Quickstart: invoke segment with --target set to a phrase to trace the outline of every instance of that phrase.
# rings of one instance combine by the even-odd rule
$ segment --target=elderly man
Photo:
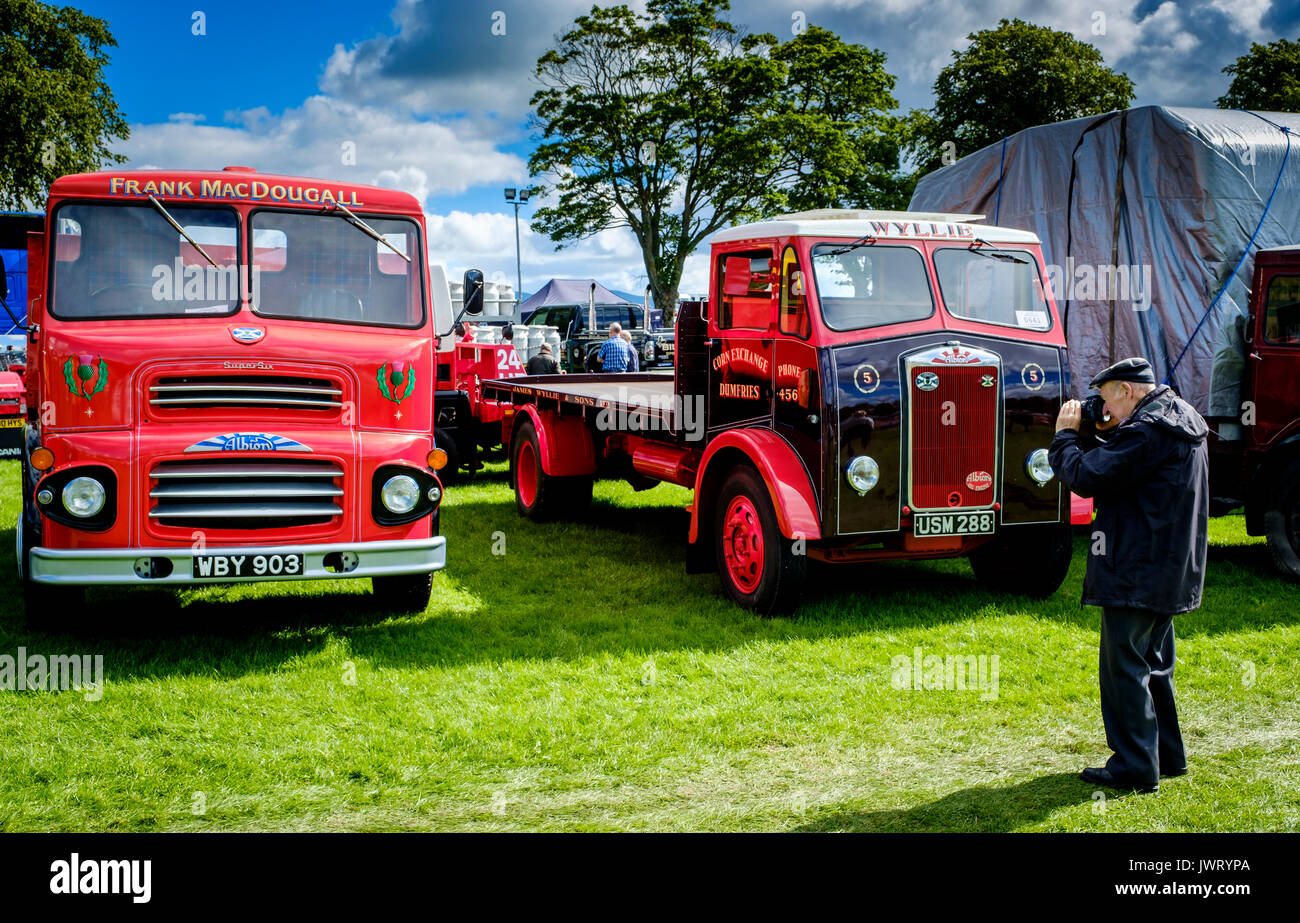
[[[1102,717],[1112,755],[1104,767],[1083,769],[1083,780],[1106,787],[1155,792],[1160,777],[1185,774],[1186,759],[1174,702],[1174,615],[1196,609],[1201,603],[1207,553],[1208,487],[1207,425],[1200,415],[1168,386],[1158,386],[1148,361],[1132,357],[1103,370],[1089,384],[1103,395],[1109,438],[1098,447],[1088,446],[1080,434],[1081,404],[1072,400],[1062,405],[1049,455],[1051,466],[1063,483],[1080,496],[1096,498],[1097,516],[1093,525],[1082,603],[1103,607],[1100,637],[1099,678]]]
[[[623,372],[628,370],[632,362],[631,348],[620,336],[622,329],[621,325],[616,322],[609,325],[608,338],[602,345],[598,357],[601,363],[601,367],[604,372]]]

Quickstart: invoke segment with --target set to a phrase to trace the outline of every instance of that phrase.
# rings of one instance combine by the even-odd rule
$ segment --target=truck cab
[[[17,535],[18,565],[34,619],[78,607],[85,586],[172,586],[216,582],[371,577],[377,597],[395,609],[422,611],[429,602],[431,573],[445,564],[445,543],[437,528],[441,491],[433,433],[434,344],[422,209],[414,197],[398,191],[228,167],[220,171],[115,171],[61,177],[51,187],[44,232],[29,235],[29,330],[23,504]]]
[[[798,597],[808,557],[843,564],[902,558],[969,556],[977,578],[999,589],[1044,595],[1058,588],[1071,558],[1071,498],[1046,462],[1069,376],[1065,341],[1035,234],[977,223],[980,216],[921,213],[818,211],[720,231],[711,242],[711,284],[708,302],[685,303],[677,315],[675,376],[566,376],[565,380],[489,384],[488,391],[516,404],[511,475],[521,513],[530,515],[556,497],[582,501],[581,479],[612,473],[643,487],[663,479],[694,488],[687,561],[693,571],[716,565],[727,593],[740,604],[766,613],[790,607]]]

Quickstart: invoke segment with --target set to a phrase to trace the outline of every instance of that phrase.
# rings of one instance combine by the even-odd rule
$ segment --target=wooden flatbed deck
[[[484,398],[515,404],[535,403],[544,408],[549,403],[609,411],[611,420],[621,428],[621,421],[634,420],[629,429],[639,429],[635,421],[641,419],[658,421],[662,430],[675,431],[675,415],[676,405],[673,372],[660,373],[626,373],[529,376],[482,382],[482,389]]]

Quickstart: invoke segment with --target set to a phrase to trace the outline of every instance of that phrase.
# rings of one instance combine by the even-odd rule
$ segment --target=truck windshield
[[[414,328],[424,323],[422,246],[416,222],[405,219],[365,216],[361,217],[393,247],[370,237],[341,214],[259,210],[251,218],[254,312],[264,316],[354,324]]]
[[[962,318],[1038,331],[1049,330],[1052,324],[1050,311],[1045,300],[1035,257],[1027,251],[986,249],[976,251],[966,247],[946,247],[934,251],[934,261],[942,298],[949,313]]]
[[[54,316],[69,319],[229,315],[239,310],[240,280],[237,214],[228,208],[168,206],[167,211],[201,249],[201,253],[151,205],[99,205],[70,203],[59,207],[54,216],[53,288],[49,305]]]
[[[844,243],[819,243],[812,247],[812,267],[823,320],[833,330],[852,330],[916,320],[930,316],[934,310],[933,298],[923,258],[917,250],[909,247],[865,245],[842,253]]]

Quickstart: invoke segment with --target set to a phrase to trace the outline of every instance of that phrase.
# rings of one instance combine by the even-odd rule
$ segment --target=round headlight
[[[104,507],[106,500],[106,491],[102,484],[94,478],[83,476],[70,480],[62,491],[62,503],[67,512],[79,518],[91,518],[98,514]]]
[[[846,470],[846,476],[851,486],[860,494],[865,494],[876,486],[879,480],[880,473],[878,463],[873,459],[866,456],[857,456],[850,461]]]
[[[1048,449],[1039,448],[1032,451],[1028,456],[1026,462],[1026,470],[1031,479],[1041,487],[1053,478],[1054,472],[1048,461]]]
[[[381,500],[386,508],[392,513],[401,515],[411,512],[418,502],[421,493],[419,485],[414,478],[404,474],[399,474],[388,479],[381,489]]]

